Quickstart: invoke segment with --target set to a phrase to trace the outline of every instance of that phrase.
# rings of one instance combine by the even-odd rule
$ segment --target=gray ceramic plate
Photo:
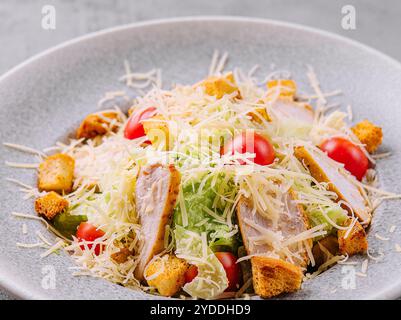
[[[305,71],[307,63],[313,65],[325,90],[342,89],[345,95],[335,100],[353,106],[355,119],[368,118],[384,127],[384,150],[392,150],[393,156],[379,162],[380,180],[384,188],[401,193],[399,158],[401,154],[400,135],[401,111],[401,64],[368,47],[328,33],[280,22],[240,18],[188,18],[150,22],[120,27],[86,36],[54,48],[29,60],[0,78],[1,140],[43,148],[51,145],[71,131],[85,115],[97,109],[96,103],[104,92],[116,90],[124,86],[116,80],[123,74],[123,60],[128,59],[137,70],[147,70],[156,67],[162,68],[165,87],[174,82],[193,83],[205,76],[214,48],[231,53],[229,67],[238,66],[248,70],[255,64],[261,64],[263,72],[268,72],[273,62],[278,68],[291,70],[296,80],[306,87]],[[59,299],[134,299],[150,297],[103,280],[85,277],[73,277],[69,268],[75,266],[67,254],[52,255],[42,260],[39,256],[43,249],[17,249],[15,242],[35,242],[35,231],[38,227],[48,238],[52,237],[39,222],[12,218],[9,212],[16,211],[34,214],[32,200],[22,201],[16,187],[5,181],[5,177],[13,177],[32,185],[36,183],[33,170],[15,170],[1,166],[0,198],[1,208],[0,241],[0,284],[18,297],[40,299],[44,298]],[[367,277],[356,277],[354,290],[346,275],[359,271],[360,266],[351,267],[336,266],[313,280],[304,283],[303,290],[283,298],[304,299],[344,299],[395,298],[401,296],[401,254],[394,250],[395,243],[401,243],[401,226],[400,203],[396,201],[384,204],[376,213],[370,235],[371,254],[384,253],[383,260],[370,263]],[[32,159],[25,154],[1,148],[1,164],[6,160],[22,162]],[[373,236],[376,232],[391,239],[383,242]],[[49,285],[48,279],[55,272],[55,288]],[[29,232],[26,236],[21,231],[23,222],[27,224]],[[390,235],[389,229],[393,224],[399,227]],[[352,261],[362,262],[357,258]]]

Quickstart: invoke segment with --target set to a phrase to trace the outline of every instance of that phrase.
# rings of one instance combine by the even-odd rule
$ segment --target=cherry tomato
[[[228,287],[225,291],[237,291],[240,283],[241,275],[241,271],[240,266],[236,263],[237,259],[235,255],[234,255],[230,252],[216,252],[215,254],[218,259],[221,263],[226,273],[227,278],[229,283]]]
[[[327,140],[323,142],[320,146],[321,150],[327,152],[328,156],[334,160],[343,164],[346,170],[347,170],[359,180],[362,180],[368,168],[369,164],[368,159],[361,149],[361,148],[354,144],[350,141],[346,139],[339,137],[335,137]]]
[[[124,132],[124,137],[131,140],[141,137],[145,135],[143,124],[142,125],[141,121],[148,119],[152,117],[156,114],[156,108],[154,107],[150,107],[145,109],[139,110],[135,110],[131,115],[127,122]]]
[[[77,230],[76,235],[79,241],[93,241],[103,236],[104,232],[91,224],[87,222],[81,222]],[[104,246],[100,244],[96,244],[95,247],[94,251],[95,255],[99,255]],[[87,244],[87,248],[91,249],[93,244]],[[86,246],[82,245],[81,244],[81,249],[84,250]]]
[[[193,279],[197,276],[198,272],[198,270],[197,266],[193,265],[191,265],[187,270],[184,275],[185,279],[185,283],[189,283],[193,281]]]
[[[255,158],[250,158],[250,160],[257,164],[262,165],[268,165],[274,162],[275,157],[275,153],[273,147],[269,141],[265,138],[257,133],[251,132],[244,132],[241,134],[236,136],[224,146],[222,150],[222,154],[233,154],[236,152],[241,154],[246,152],[255,154]],[[240,163],[245,165],[245,162],[241,160]]]

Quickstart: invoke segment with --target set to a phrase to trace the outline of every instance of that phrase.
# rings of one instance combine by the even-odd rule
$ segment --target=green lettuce
[[[66,237],[71,239],[73,234],[75,237],[77,229],[81,222],[85,222],[88,220],[87,219],[86,215],[71,215],[69,211],[68,210],[60,213],[53,219],[53,224],[56,229],[63,235]]]
[[[190,181],[183,186],[181,197],[183,198],[188,218],[188,224],[183,226],[183,218],[180,204],[176,206],[174,214],[174,222],[175,254],[180,257],[197,266],[198,270],[198,275],[191,282],[186,284],[182,289],[192,296],[207,299],[211,299],[222,293],[228,286],[228,280],[224,269],[222,265],[215,255],[214,251],[230,251],[236,254],[240,242],[238,233],[233,235],[228,233],[233,230],[225,223],[224,210],[232,208],[233,203],[222,199],[219,195],[223,195],[223,198],[234,199],[238,190],[230,177],[221,173],[216,176],[211,174],[202,176],[194,181]]]
[[[192,264],[197,266],[198,272],[197,276],[183,287],[183,290],[192,296],[204,299],[211,299],[224,292],[224,291],[228,286],[228,280],[224,268],[211,249],[208,247],[205,233],[200,234],[188,230],[180,226],[177,226],[174,232],[176,241],[176,253],[177,257],[183,258]]]
[[[215,251],[229,251],[236,253],[239,243],[238,234],[231,236],[227,236],[227,233],[231,231],[228,225],[220,222],[208,213],[208,210],[213,211],[220,221],[225,221],[223,214],[225,207],[233,204],[220,200],[216,201],[217,193],[222,194],[228,197],[235,195],[237,191],[237,188],[230,178],[223,174],[220,174],[216,177],[210,174],[199,193],[199,191],[202,180],[195,182],[191,181],[184,185],[182,194],[184,201],[188,217],[188,225],[184,228],[199,234],[203,233],[207,233],[207,238],[211,248]],[[183,226],[181,207],[177,205],[174,212],[174,224],[178,226]]]
[[[341,225],[348,219],[348,215],[346,211],[339,206],[337,207],[328,207],[321,210],[315,209],[309,211],[307,210],[308,217],[312,227],[322,224],[326,224],[325,230],[329,233],[333,234],[338,230],[330,224],[325,216],[325,213],[328,218],[336,224]],[[314,239],[317,240],[319,239]]]

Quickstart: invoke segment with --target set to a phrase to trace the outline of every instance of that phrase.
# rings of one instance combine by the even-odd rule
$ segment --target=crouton
[[[255,122],[260,124],[263,123],[262,119],[264,119],[269,122],[271,122],[271,118],[267,112],[265,107],[257,107],[252,111],[247,114],[247,115],[251,117],[251,120]]]
[[[61,196],[55,192],[51,191],[45,195],[36,199],[35,202],[35,211],[40,215],[45,216],[48,220],[52,220],[56,215],[68,208],[69,202]]]
[[[133,254],[132,253],[128,248],[122,247],[124,248],[120,248],[120,249],[118,252],[111,254],[111,258],[117,263],[119,264],[124,263],[127,261],[129,256]]]
[[[295,81],[288,79],[280,79],[276,80],[271,80],[267,82],[268,93],[268,97],[272,97],[289,98],[293,99],[296,93],[296,85]]]
[[[77,130],[76,135],[77,139],[86,138],[91,139],[97,136],[106,134],[110,130],[114,131],[118,127],[115,125],[109,128],[111,121],[118,118],[118,114],[115,112],[103,112],[101,113],[88,115],[81,123]]]
[[[339,250],[337,237],[332,235],[329,235],[315,243],[313,247],[312,252],[315,262],[315,266],[319,266],[323,264],[327,261],[333,256],[337,255]]]
[[[148,280],[148,285],[156,288],[161,295],[166,296],[172,296],[179,292],[185,283],[185,273],[190,265],[185,260],[178,258],[171,254],[169,254],[157,259],[153,259],[148,265],[145,271],[145,276]],[[163,270],[155,279],[151,279],[152,275],[160,271],[161,267]]]
[[[156,115],[151,118],[143,121],[142,122],[145,134],[151,142],[153,146],[157,148],[161,145],[163,145],[163,150],[169,150],[169,128],[167,123],[162,115]]]
[[[285,261],[268,257],[256,256],[251,258],[253,281],[253,286],[256,294],[264,298],[269,298],[280,294],[293,292],[300,289],[303,277],[303,273],[301,268]]]
[[[221,99],[224,95],[234,93],[232,92],[237,92],[236,98],[240,98],[239,89],[236,84],[232,72],[228,72],[225,76],[212,76],[208,78],[201,83],[207,95],[214,96],[218,99]]]
[[[73,158],[68,155],[64,154],[55,154],[48,157],[39,165],[38,182],[38,188],[42,191],[55,191],[59,193],[67,193],[71,191],[73,182],[73,178],[75,162]]]
[[[382,143],[383,135],[381,127],[376,126],[368,120],[365,120],[358,123],[354,126],[351,129],[360,141],[360,142],[364,144],[366,149],[369,153],[374,153]]]
[[[365,230],[357,220],[346,238],[347,230],[338,230],[337,234],[338,238],[339,250],[341,254],[347,254],[350,256],[361,253],[366,253],[368,248],[368,244],[367,237]],[[351,218],[345,224],[346,226],[351,224]]]

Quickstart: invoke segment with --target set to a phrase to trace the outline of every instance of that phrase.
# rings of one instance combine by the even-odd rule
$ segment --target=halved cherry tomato
[[[91,224],[87,222],[81,222],[77,230],[76,235],[79,241],[93,241],[103,236],[104,232]],[[100,245],[101,244],[96,244],[94,250],[95,255],[99,255],[104,246]],[[87,244],[87,246],[90,250],[92,248],[93,244]],[[80,246],[80,247],[83,251],[85,248],[84,244]]]
[[[368,159],[361,149],[361,148],[354,144],[350,141],[344,138],[339,137],[335,137],[329,139],[325,141],[320,145],[320,149],[327,152],[328,156],[334,160],[343,164],[346,170],[347,170],[359,180],[362,180],[367,171],[369,164]]]
[[[148,119],[154,116],[157,112],[155,107],[150,107],[145,109],[139,110],[135,110],[131,115],[127,122],[124,132],[124,137],[131,140],[141,137],[145,135],[144,129],[142,124],[141,121]]]
[[[237,291],[240,284],[241,274],[241,270],[239,264],[236,263],[237,259],[235,255],[230,252],[216,252],[215,254],[218,259],[221,263],[226,273],[227,278],[229,283],[227,288],[226,291]]]
[[[236,136],[225,145],[222,150],[221,154],[234,154],[235,152],[243,154],[244,153],[254,153],[256,158],[250,158],[249,160],[257,164],[262,165],[268,165],[274,162],[275,157],[275,153],[272,145],[267,139],[260,135],[252,131],[248,131]],[[245,164],[245,161],[240,160],[240,164]]]
[[[198,269],[196,265],[191,265],[187,270],[184,275],[185,279],[185,283],[189,283],[193,281],[193,279],[197,276],[198,272]]]

